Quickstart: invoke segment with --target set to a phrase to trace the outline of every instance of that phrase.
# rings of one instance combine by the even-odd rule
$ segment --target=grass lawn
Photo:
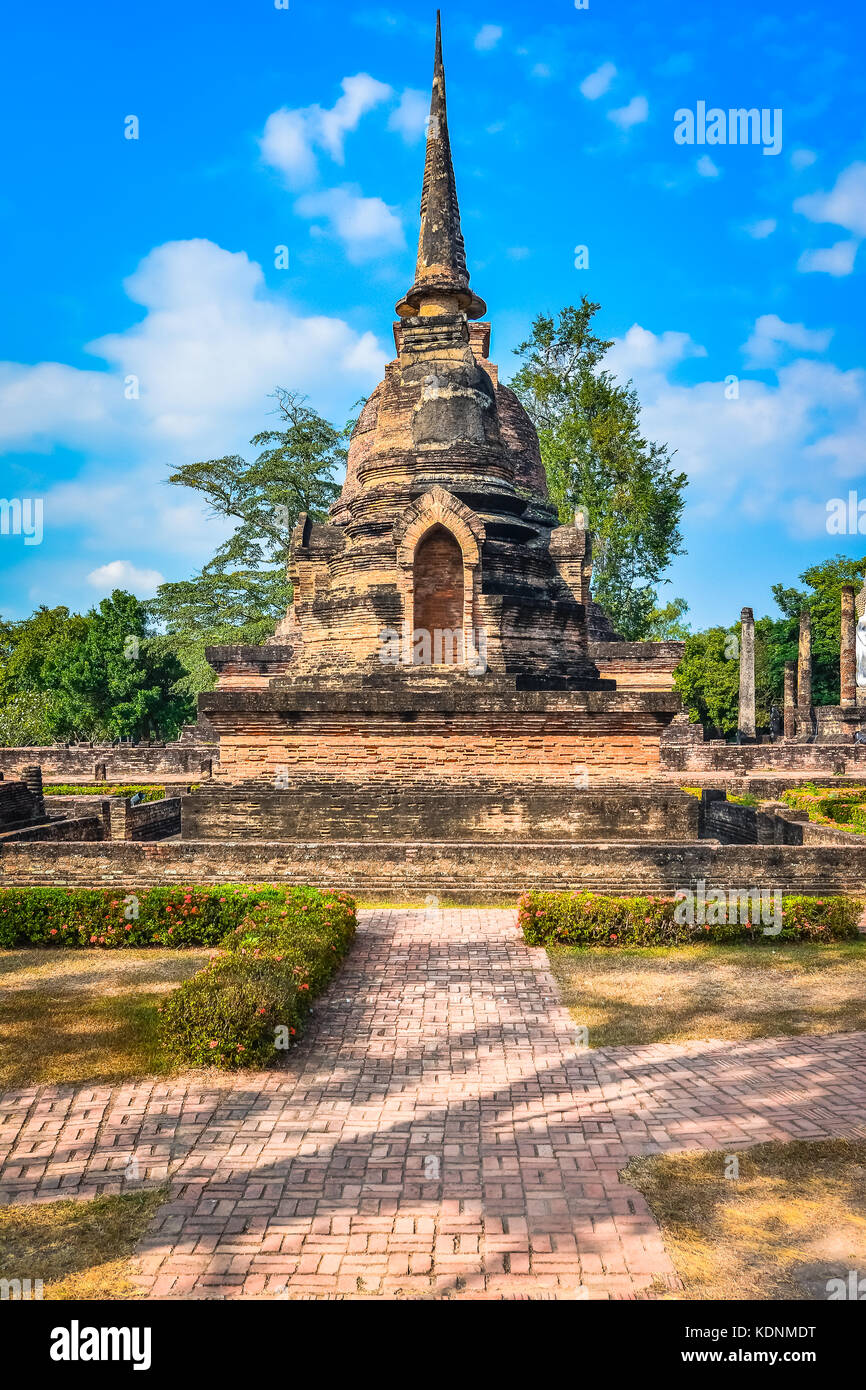
[[[157,949],[108,951],[17,949],[0,951],[0,1090],[50,1083],[116,1082],[142,1075],[164,1072],[169,1068],[158,1046],[156,1007],[161,997],[204,965],[211,954],[208,948],[180,950]]]
[[[590,1047],[695,1039],[747,1039],[776,1035],[866,1030],[866,943],[857,941],[828,944],[803,943],[772,945],[595,948],[564,946],[547,948],[552,969],[575,1022],[588,1027]]]
[[[643,1192],[661,1227],[665,1243],[685,1288],[680,1296],[687,1299],[827,1300],[829,1279],[847,1279],[849,1270],[866,1271],[866,1143],[841,1140],[767,1143],[738,1152],[739,1177],[725,1178],[725,1154],[718,1151],[656,1156],[631,1160],[622,1178]]]
[[[141,1297],[129,1278],[130,1255],[147,1228],[157,1208],[167,1200],[167,1189],[160,1188],[84,1201],[63,1200],[31,1205],[13,1205],[0,1209],[0,1278],[42,1279],[44,1299],[120,1299]]]

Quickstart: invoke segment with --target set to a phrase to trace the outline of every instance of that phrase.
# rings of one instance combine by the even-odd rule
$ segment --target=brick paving
[[[658,1229],[640,1193],[618,1181],[618,1172],[632,1155],[692,1147],[735,1148],[765,1140],[863,1134],[866,1108],[866,1033],[586,1050],[558,993],[544,953],[521,944],[512,910],[387,910],[362,912],[357,942],[284,1071],[216,1077],[202,1073],[107,1088],[41,1087],[0,1096],[0,1201],[42,1201],[130,1190],[139,1184],[171,1181],[170,1196],[138,1250],[141,1294],[156,1297],[286,1297],[613,1298],[645,1296],[677,1281]]]

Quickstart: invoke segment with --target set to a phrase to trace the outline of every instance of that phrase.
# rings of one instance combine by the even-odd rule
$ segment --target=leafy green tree
[[[58,720],[68,731],[90,726],[113,737],[176,737],[182,724],[194,716],[190,699],[174,689],[185,673],[174,655],[151,644],[146,607],[131,594],[117,589],[88,614],[85,640],[73,649],[60,679],[61,706]]]
[[[182,724],[192,717],[193,705],[189,697],[175,688],[185,672],[173,655],[153,645],[144,604],[130,594],[118,590],[83,617],[63,608],[41,609],[23,622],[3,624],[0,630],[0,710],[7,711],[0,725],[17,739],[26,736],[29,720],[39,741],[74,738],[176,736]]]
[[[684,658],[675,672],[675,684],[689,713],[690,720],[717,730],[723,736],[736,732],[738,711],[739,673],[737,627],[726,629],[719,626],[686,637]]]
[[[340,490],[334,474],[347,460],[346,435],[309,408],[300,395],[278,387],[275,395],[282,428],[261,431],[250,442],[260,452],[252,464],[237,456],[184,465],[170,475],[169,483],[191,488],[206,497],[211,513],[235,524],[231,535],[219,546],[211,560],[191,579],[161,585],[148,611],[164,630],[161,649],[175,652],[188,671],[180,686],[189,695],[212,688],[216,676],[203,658],[206,645],[261,642],[271,635],[292,600],[286,572],[291,534],[300,515],[305,512],[315,521],[324,521]]]
[[[600,306],[583,297],[579,307],[567,306],[555,318],[541,313],[533,323],[531,336],[515,350],[525,361],[511,383],[536,427],[551,496],[562,522],[570,524],[579,508],[593,537],[593,595],[609,614],[615,626],[626,638],[639,639],[648,633],[657,604],[656,587],[674,555],[684,553],[679,526],[687,475],[673,471],[668,446],[648,441],[640,431],[640,405],[633,384],[621,385],[601,364],[612,343],[592,333],[592,320]]]
[[[683,640],[688,638],[691,630],[689,624],[685,619],[689,606],[684,598],[675,598],[663,607],[653,608],[648,615],[644,639],[652,641]]]
[[[31,692],[11,695],[0,702],[0,746],[27,747],[42,746],[52,743],[54,737],[48,717],[51,696],[45,692]]]

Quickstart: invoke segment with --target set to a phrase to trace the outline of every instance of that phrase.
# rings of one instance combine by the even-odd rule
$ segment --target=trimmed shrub
[[[318,920],[339,922],[355,916],[354,902],[345,894],[324,893],[308,888],[227,885],[219,887],[155,887],[128,894],[122,889],[66,889],[51,887],[0,887],[0,947],[49,946],[92,947],[96,948],[218,946],[229,933],[242,926],[250,931],[267,928],[270,923],[282,921],[300,928]]]
[[[810,822],[827,826],[857,834],[866,834],[866,787],[861,786],[848,788],[819,787],[812,781],[800,787],[782,792],[782,800],[789,806],[807,811]]]
[[[326,986],[349,947],[355,928],[355,904],[345,896],[299,889],[302,894],[289,908],[282,908],[257,921],[248,918],[231,931],[223,941],[223,952],[205,968],[174,991],[161,1008],[161,1039],[167,1052],[182,1063],[193,1066],[212,1065],[230,1069],[274,1063],[297,1040],[313,1000]]]
[[[787,896],[782,898],[782,929],[778,935],[766,936],[762,922],[706,920],[716,914],[711,900],[707,902],[702,921],[677,920],[685,915],[683,901],[669,897],[614,897],[589,893],[564,893],[533,891],[524,894],[520,900],[518,922],[528,945],[566,944],[604,946],[674,946],[700,942],[835,941],[857,939],[862,903],[846,897],[823,897]],[[728,895],[729,906],[733,906],[733,893]],[[740,909],[733,916],[742,917]]]

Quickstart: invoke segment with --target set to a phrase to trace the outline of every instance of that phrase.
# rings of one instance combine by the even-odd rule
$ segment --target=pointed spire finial
[[[456,298],[460,308],[471,319],[481,318],[486,313],[486,305],[470,288],[448,129],[446,92],[441,33],[441,12],[437,10],[436,38],[432,95],[428,124],[424,179],[421,201],[421,224],[414,285],[396,308],[401,318],[418,314],[422,300]]]

